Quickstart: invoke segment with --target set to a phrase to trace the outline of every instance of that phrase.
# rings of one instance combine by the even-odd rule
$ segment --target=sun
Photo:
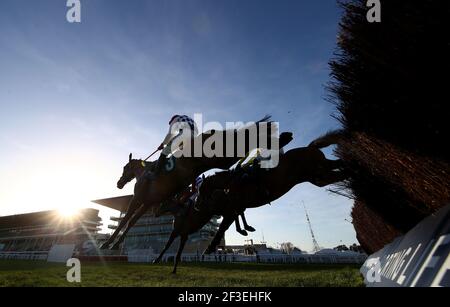
[[[63,208],[59,208],[58,211],[60,216],[64,218],[71,218],[75,217],[78,213],[79,210],[77,208],[73,207],[65,207]]]

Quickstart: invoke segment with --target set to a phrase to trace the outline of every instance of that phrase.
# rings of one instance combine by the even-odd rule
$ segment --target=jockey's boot
[[[157,161],[157,162],[154,173],[155,176],[158,176],[161,172],[165,164],[166,160],[167,157],[163,154],[162,153]]]
[[[166,156],[162,154],[161,154],[159,158],[156,163],[156,165],[154,169],[150,171],[151,170],[146,171],[145,176],[149,181],[151,181],[155,180],[162,170],[165,164]]]
[[[197,201],[194,201],[193,205],[193,209],[198,212],[200,212],[202,208],[201,207],[198,203]]]

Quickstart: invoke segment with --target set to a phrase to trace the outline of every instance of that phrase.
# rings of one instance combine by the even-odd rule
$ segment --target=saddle
[[[235,177],[234,181],[240,185],[252,182],[253,181],[256,183],[259,193],[265,197],[269,198],[270,195],[268,189],[261,182],[259,178],[264,169],[260,168],[259,161],[253,161],[252,163],[248,164],[243,167],[239,165],[234,169]]]
[[[175,160],[173,156],[167,157],[161,156],[160,159],[162,159],[161,163],[163,164],[162,165],[159,172],[162,173],[166,173],[170,172],[174,169],[175,165]],[[145,175],[144,173],[145,178],[146,178],[151,181],[155,180],[158,176],[156,173],[157,171],[157,166],[158,161],[150,163],[147,163],[145,167]]]
[[[234,170],[234,175],[238,182],[239,183],[243,183],[247,182],[252,179],[258,180],[257,179],[257,178],[261,170],[261,169],[258,162],[254,161],[252,162],[254,163],[247,164],[243,166],[239,165],[238,164]]]

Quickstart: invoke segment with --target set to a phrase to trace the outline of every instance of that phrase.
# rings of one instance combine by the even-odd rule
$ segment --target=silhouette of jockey
[[[274,150],[270,150],[259,148],[256,150],[256,154],[249,158],[250,152],[238,162],[235,169],[237,173],[242,173],[243,177],[247,177],[249,175],[254,175],[257,170],[261,168],[261,161],[271,161]],[[284,154],[284,150],[281,148],[278,152],[279,156],[280,155]],[[264,155],[262,154],[264,151]]]
[[[191,188],[186,190],[181,196],[179,199],[179,205],[180,203],[183,207],[183,214],[185,214],[186,213],[188,208],[195,203],[197,196],[198,196],[200,187],[203,182],[204,178],[204,176],[200,176],[195,179],[195,180],[190,186]],[[194,209],[198,211],[196,207],[194,205]]]
[[[249,160],[250,152],[238,162],[235,169],[235,173],[239,184],[245,184],[253,181],[256,183],[262,194],[267,194],[266,188],[262,186],[259,179],[262,161],[271,161],[274,150],[269,150],[261,148],[258,148],[255,155],[251,156]],[[284,154],[284,150],[281,148],[278,152],[279,156],[280,155]],[[268,168],[265,170],[269,170]]]
[[[174,115],[169,122],[169,130],[166,136],[161,144],[158,148],[158,150],[163,150],[157,162],[154,172],[149,172],[145,175],[148,179],[152,179],[156,177],[160,174],[168,156],[181,147],[184,142],[189,142],[193,137],[197,136],[198,132],[197,127],[195,123],[189,116],[183,115]]]

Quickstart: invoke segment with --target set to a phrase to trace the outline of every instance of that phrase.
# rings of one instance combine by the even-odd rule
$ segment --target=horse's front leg
[[[128,232],[134,225],[139,219],[143,215],[147,212],[147,207],[144,203],[134,214],[130,220],[128,222],[125,230],[121,233],[119,238],[114,244],[111,248],[112,249],[118,249],[119,245],[123,242],[126,237],[126,235]]]
[[[239,215],[236,215],[236,218],[234,220],[236,228],[236,231],[242,235],[244,236],[248,236],[248,233],[244,230],[242,230],[240,224],[239,219]]]
[[[224,218],[220,225],[220,226],[215,236],[211,242],[208,247],[204,252],[203,254],[210,254],[214,252],[215,252],[217,246],[223,238],[224,234],[233,222],[235,218],[234,214],[233,216],[224,216]]]
[[[252,232],[257,231],[252,226],[248,225],[246,219],[244,211],[240,216],[241,216],[242,222],[243,220],[244,229],[250,232]]]
[[[177,253],[174,264],[174,268],[173,269],[172,274],[176,274],[177,266],[181,259],[181,255],[184,248],[186,242],[188,238],[188,235],[184,234],[183,234],[180,239],[179,247]]]
[[[119,234],[123,228],[128,222],[133,215],[135,211],[138,207],[140,203],[135,196],[133,196],[128,206],[127,211],[124,217],[120,221],[118,226],[114,232],[106,242],[101,245],[100,249],[106,249],[110,246],[109,245],[113,243],[115,239]]]

